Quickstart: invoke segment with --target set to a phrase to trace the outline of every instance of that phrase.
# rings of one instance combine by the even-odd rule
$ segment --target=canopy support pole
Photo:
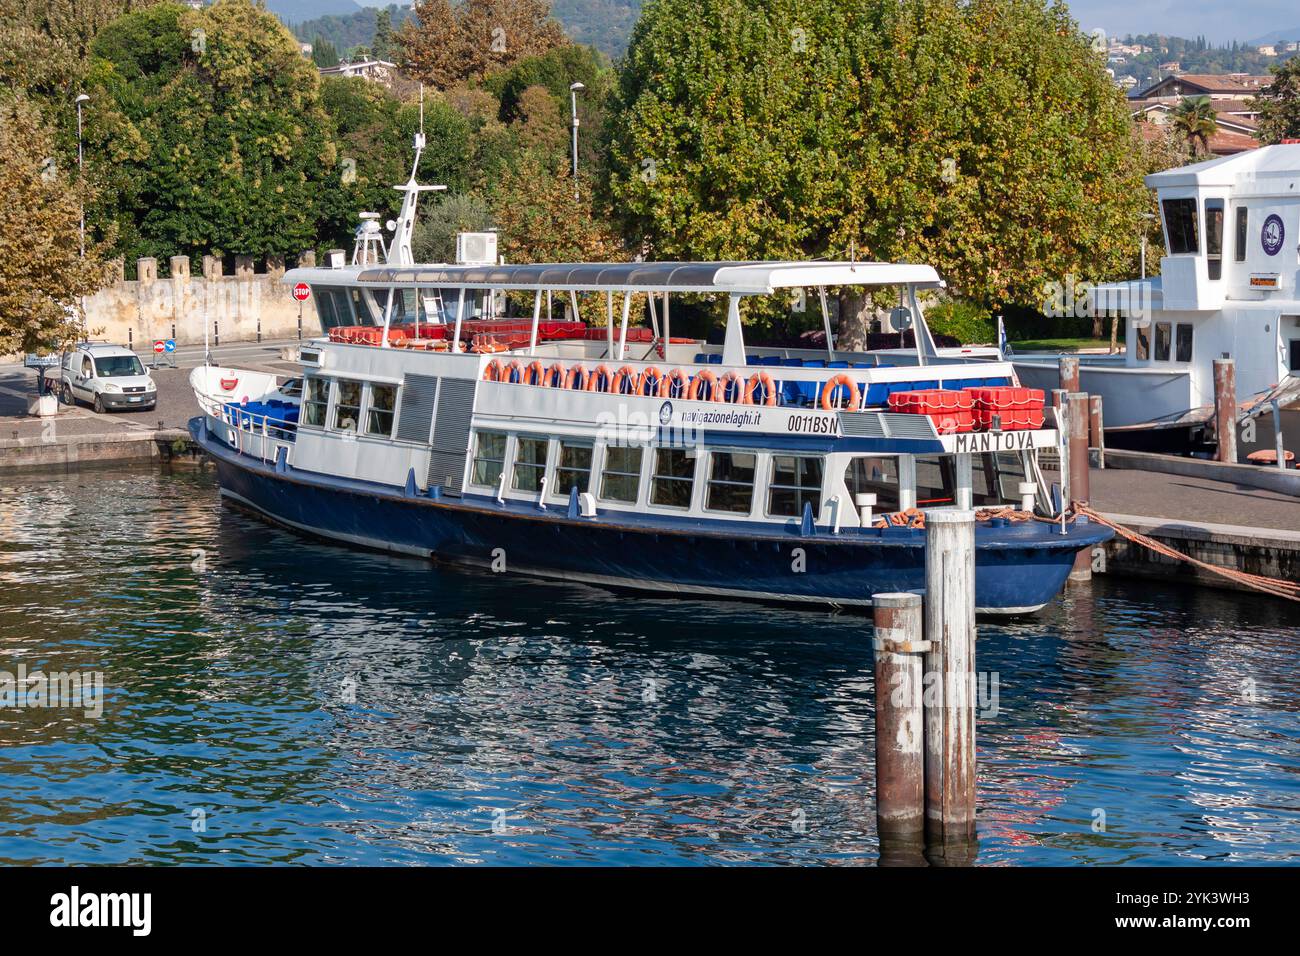
[[[818,290],[822,317],[826,341],[826,347],[829,359],[833,361],[835,357],[829,312],[825,286],[818,286]]]
[[[723,350],[722,364],[733,366],[745,366],[745,352],[742,323],[739,310],[740,294],[730,293],[729,299],[727,324]]]
[[[607,291],[607,347],[606,358],[614,359],[614,336],[613,332],[614,322],[613,290]]]
[[[461,335],[466,289],[462,286],[459,291],[452,346],[452,352],[458,353],[461,352]]]
[[[388,297],[385,312],[383,333],[381,343],[382,348],[389,348],[389,331],[394,300],[399,289],[391,286],[388,290]]]
[[[534,308],[530,333],[529,356],[535,355],[538,338],[539,324],[542,301],[542,293],[539,289],[535,294]]]
[[[576,290],[571,290],[569,294],[572,311],[570,318],[571,321],[580,321],[580,314],[578,304],[578,295]]]
[[[910,312],[912,313],[914,335],[916,346],[918,365],[928,365],[927,359],[938,359],[937,347],[921,312],[917,298],[915,284],[908,284],[906,288]]]
[[[669,293],[665,291],[663,295],[663,328],[664,358],[667,362],[671,342],[670,327]]]
[[[621,318],[621,325],[618,349],[617,360],[620,361],[624,360],[626,349],[626,344],[632,292],[625,292],[624,297]]]

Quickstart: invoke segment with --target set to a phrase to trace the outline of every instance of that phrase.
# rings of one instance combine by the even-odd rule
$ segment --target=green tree
[[[375,33],[372,47],[374,55],[381,59],[388,59],[393,55],[394,35],[391,13],[386,9],[376,12],[376,22]]]
[[[318,236],[320,196],[342,176],[315,68],[299,54],[298,43],[273,15],[248,0],[220,0],[199,11],[168,1],[122,17],[103,29],[92,43],[91,94],[98,106],[93,115],[88,162],[103,173],[106,187],[99,215],[121,226],[120,252],[126,256],[200,254],[215,250],[259,255],[289,254],[314,245]]]
[[[398,36],[401,47],[401,62],[412,77],[445,90],[459,81],[480,78],[492,71],[507,67],[523,58],[541,55],[568,42],[559,24],[551,18],[549,3],[544,0],[466,0],[454,6],[447,0],[427,0],[415,10],[416,16],[405,23]]]
[[[341,62],[337,49],[333,43],[318,35],[312,42],[312,62],[319,68],[327,68],[336,66]]]
[[[454,193],[445,195],[421,209],[412,238],[412,253],[417,262],[450,262],[454,260],[457,233],[485,231],[494,226],[492,206],[484,197],[474,193]]]
[[[53,349],[70,343],[86,333],[79,298],[94,293],[109,277],[102,244],[89,240],[84,258],[79,251],[79,222],[85,184],[72,181],[54,159],[53,138],[48,125],[37,106],[28,99],[0,93],[0,197],[0,354]]]
[[[1217,129],[1217,116],[1208,96],[1185,97],[1174,110],[1172,120],[1174,126],[1189,143],[1194,157],[1204,156],[1209,153],[1209,141]]]
[[[1266,143],[1277,143],[1283,139],[1300,138],[1300,55],[1296,55],[1280,66],[1272,66],[1273,78],[1272,83],[1255,102],[1259,110],[1259,128],[1261,140]]]
[[[986,306],[1039,299],[1043,281],[1067,275],[1100,279],[1118,274],[1136,240],[1139,213],[1147,201],[1130,117],[1102,62],[1063,7],[1034,0],[761,0],[652,0],[634,31],[607,131],[610,147],[609,198],[630,238],[644,243],[654,256],[673,258],[769,258],[829,256],[932,262],[963,297]],[[851,296],[841,299],[842,329],[851,345],[871,312]]]

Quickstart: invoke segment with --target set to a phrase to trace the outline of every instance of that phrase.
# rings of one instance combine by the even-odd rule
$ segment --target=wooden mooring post
[[[1090,447],[1097,449],[1097,466],[1100,471],[1105,469],[1105,446],[1102,396],[1092,395],[1089,398],[1089,416],[1090,420],[1089,433],[1089,439]]]
[[[1213,359],[1214,407],[1214,416],[1217,447],[1216,459],[1221,462],[1237,463],[1236,433],[1237,407],[1235,389],[1235,361],[1230,358]]]
[[[976,830],[975,809],[975,583],[974,514],[973,510],[926,510],[926,589],[924,603],[924,638],[930,646],[925,653],[925,692],[923,696],[925,735],[925,796],[927,856],[932,863],[963,864],[972,860]]]
[[[1061,355],[1058,360],[1058,366],[1059,388],[1070,393],[1080,391],[1080,362],[1078,356]]]
[[[1068,395],[1067,423],[1069,430],[1069,482],[1071,503],[1077,502],[1085,504],[1090,500],[1089,429],[1089,396],[1085,393],[1073,392]],[[1091,554],[1086,550],[1081,550],[1076,556],[1069,580],[1075,582],[1091,581]]]
[[[923,654],[930,646],[922,638],[923,620],[921,595],[913,593],[885,593],[873,595],[875,679],[876,816],[883,862],[911,862],[908,856],[920,858],[925,832],[923,692]]]

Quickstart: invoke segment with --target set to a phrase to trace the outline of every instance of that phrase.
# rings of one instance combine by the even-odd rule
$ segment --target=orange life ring
[[[697,400],[701,390],[701,384],[707,382],[710,389],[710,401],[719,401],[719,390],[717,386],[717,377],[710,369],[700,369],[692,379],[687,395],[688,400]]]
[[[728,384],[734,383],[736,391],[736,397],[734,401],[741,404],[752,404],[746,393],[745,380],[742,374],[736,370],[730,368],[719,377],[717,385],[717,401],[727,401]]]
[[[764,371],[759,371],[749,378],[745,391],[743,404],[754,404],[754,393],[760,383],[764,389],[765,398],[763,402],[764,406],[777,406],[777,396],[773,381],[770,375]]]
[[[546,383],[546,373],[545,368],[540,360],[534,360],[523,371],[520,377],[520,383],[525,384],[537,385],[545,387]]]
[[[835,389],[840,386],[846,386],[849,390],[849,403],[846,410],[857,410],[860,405],[860,399],[857,389],[857,384],[847,373],[839,373],[828,380],[823,387],[820,402],[821,408],[825,410],[834,410],[838,408],[833,401],[832,396]]]
[[[654,396],[659,394],[659,390],[665,378],[664,373],[657,366],[647,366],[642,373],[638,386],[637,395],[643,395]]]
[[[562,364],[557,361],[550,366],[543,374],[540,384],[544,386],[552,387],[563,387],[565,383],[565,370]],[[554,386],[550,384],[553,379]]]
[[[519,359],[513,359],[504,366],[503,381],[520,384],[524,384],[524,367],[522,363]]]
[[[683,369],[676,368],[661,377],[657,393],[658,397],[672,397],[673,384],[678,383],[677,397],[684,397],[689,389],[689,377]]]
[[[498,382],[502,380],[503,368],[501,362],[496,359],[492,359],[485,367],[483,375],[483,381]]]
[[[586,389],[590,374],[582,364],[576,364],[568,370],[565,376],[563,387],[566,389],[574,389],[575,387],[580,390]]]
[[[586,391],[601,391],[599,386],[602,375],[606,382],[606,391],[610,391],[610,385],[613,381],[608,366],[601,364],[596,367],[592,372],[586,383]]]
[[[616,394],[621,394],[621,389],[624,381],[630,381],[631,389],[628,395],[639,395],[642,375],[630,366],[624,365],[617,370],[610,383],[609,392]]]

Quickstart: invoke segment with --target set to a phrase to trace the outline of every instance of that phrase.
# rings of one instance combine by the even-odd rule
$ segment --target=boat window
[[[993,506],[1005,504],[1020,504],[1019,484],[1027,480],[1021,454],[1014,452],[975,455],[972,462],[972,501],[975,506]]]
[[[1246,258],[1248,231],[1248,207],[1241,206],[1236,209],[1236,228],[1235,261],[1244,262]]]
[[[333,422],[333,428],[337,430],[353,432],[357,431],[357,423],[360,417],[360,411],[362,391],[362,382],[340,379],[337,382],[337,400],[335,406]]]
[[[542,438],[518,437],[514,469],[513,486],[515,490],[536,492],[540,490],[546,464],[549,440]]]
[[[370,399],[366,432],[373,435],[391,436],[396,403],[396,385],[372,384],[370,388]]]
[[[1170,255],[1194,254],[1200,250],[1197,231],[1197,204],[1195,199],[1167,199],[1163,202],[1167,243]]]
[[[916,507],[952,505],[955,499],[956,471],[953,459],[949,456],[917,456],[915,460],[916,474]]]
[[[773,475],[769,493],[768,514],[772,516],[802,516],[805,503],[811,504],[815,517],[820,511],[822,472],[822,458],[816,457],[778,456],[773,456]]]
[[[383,324],[375,318],[362,289],[353,288],[349,290],[351,303],[356,324],[369,326]]]
[[[1176,327],[1176,361],[1183,363],[1192,362],[1193,348],[1193,324],[1179,323]]]
[[[349,299],[349,290],[341,287],[313,286],[312,291],[321,325],[323,331],[328,332],[332,327],[354,325],[355,321]],[[365,325],[364,318],[360,320]]]
[[[1171,352],[1171,323],[1156,323],[1155,328],[1155,348],[1154,357],[1156,361],[1169,361]]]
[[[1288,367],[1290,372],[1300,372],[1300,339],[1291,339],[1288,344]]]
[[[642,448],[608,446],[605,453],[600,496],[604,499],[625,502],[636,502],[638,495],[642,456]]]
[[[478,433],[471,475],[471,484],[498,487],[504,468],[507,438],[504,432],[485,432]]]
[[[896,457],[882,457],[860,456],[852,459],[846,468],[844,478],[851,495],[873,493],[877,496],[875,510],[883,512],[898,511],[900,504],[899,483],[897,461]]]
[[[1219,280],[1222,276],[1222,259],[1224,216],[1224,201],[1220,199],[1206,201],[1206,243],[1208,276],[1209,280]]]
[[[580,494],[589,491],[593,449],[591,444],[566,441],[561,441],[556,470],[556,482],[555,493],[561,495],[569,495],[575,486]]]
[[[690,508],[696,460],[694,456],[684,449],[656,449],[651,491],[651,504],[680,508]]]
[[[711,455],[710,475],[707,484],[706,508],[710,510],[749,514],[752,505],[756,460],[756,455],[752,453],[728,452],[716,452]]]
[[[1149,325],[1135,327],[1136,337],[1136,356],[1139,361],[1148,361],[1150,356],[1149,339]]]
[[[307,376],[304,382],[304,398],[301,419],[301,424],[324,427],[326,419],[326,410],[328,406],[330,379]]]

